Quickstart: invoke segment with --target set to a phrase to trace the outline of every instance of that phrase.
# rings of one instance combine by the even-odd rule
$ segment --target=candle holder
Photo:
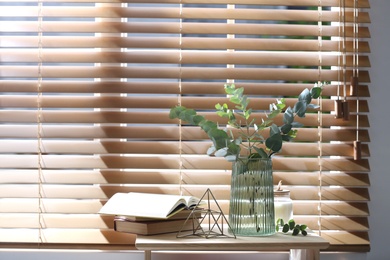
[[[278,189],[274,191],[274,200],[275,216],[275,220],[277,223],[278,219],[282,219],[286,224],[289,220],[293,219],[293,206],[292,201],[290,197],[290,191],[288,190],[281,190],[280,187]]]

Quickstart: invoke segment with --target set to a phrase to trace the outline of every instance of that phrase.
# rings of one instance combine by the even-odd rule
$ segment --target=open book
[[[101,209],[99,212],[101,214],[143,217],[161,219],[167,219],[181,210],[195,207],[199,202],[198,198],[191,196],[170,195],[164,194],[141,193],[131,192],[129,193],[117,193],[113,195]]]

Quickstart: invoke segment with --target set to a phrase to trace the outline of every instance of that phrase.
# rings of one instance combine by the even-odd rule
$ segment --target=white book
[[[131,192],[129,193],[117,193],[113,195],[101,209],[98,213],[103,214],[114,215],[143,217],[161,219],[166,219],[184,209],[188,209],[198,205],[199,199],[192,196],[186,196],[162,194],[142,193]]]

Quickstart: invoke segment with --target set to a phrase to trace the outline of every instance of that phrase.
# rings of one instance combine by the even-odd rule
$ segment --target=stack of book
[[[199,223],[200,213],[194,212],[195,216],[190,216],[192,210],[184,210],[166,219],[145,218],[141,217],[125,216],[116,216],[114,219],[114,231],[124,232],[142,235],[151,235],[183,231],[188,231],[196,229]]]
[[[193,230],[197,228],[201,214],[199,210],[191,210],[195,207],[199,207],[202,203],[199,203],[199,199],[191,196],[168,195],[162,194],[138,193],[130,192],[132,193],[117,193],[103,206],[99,213],[102,214],[114,215],[114,231],[124,232],[142,235],[154,235],[159,234]]]

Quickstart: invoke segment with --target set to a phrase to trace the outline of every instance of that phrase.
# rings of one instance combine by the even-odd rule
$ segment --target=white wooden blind
[[[320,112],[311,112],[302,122],[306,127],[300,130],[296,141],[285,144],[282,152],[274,158],[274,181],[283,180],[284,188],[291,190],[296,221],[305,223],[331,242],[330,250],[369,250],[368,230],[369,142],[368,128],[369,66],[368,0],[282,0],[184,0],[98,1],[86,0],[0,1],[0,139],[0,242],[19,247],[106,247],[133,248],[134,236],[113,231],[113,218],[97,215],[98,210],[114,193],[136,191],[163,193],[201,195],[210,187],[227,216],[228,207],[231,164],[220,158],[209,158],[204,154],[210,143],[200,129],[168,119],[169,108],[179,104],[196,109],[209,118],[219,120],[213,111],[216,103],[227,102],[222,85],[233,81],[254,99],[250,104],[260,113],[279,96],[289,100],[318,81],[331,82],[324,88]],[[349,103],[349,120],[335,117],[335,102],[339,98]],[[357,72],[359,79],[359,96],[350,96],[348,79]],[[357,138],[362,144],[362,157],[353,159],[353,143]]]

